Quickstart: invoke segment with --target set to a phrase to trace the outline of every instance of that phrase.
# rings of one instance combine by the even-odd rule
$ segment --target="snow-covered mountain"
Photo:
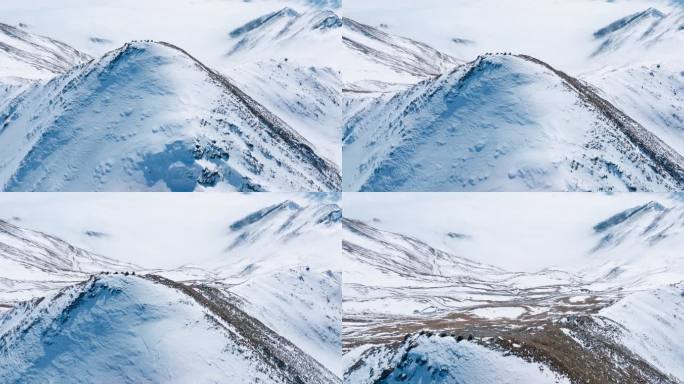
[[[356,21],[349,18],[342,18],[342,40],[349,53],[347,57],[349,61],[343,70],[346,90],[350,93],[362,93],[377,91],[382,91],[395,84],[412,84],[424,79],[436,76],[452,69],[463,62],[424,43],[408,38],[390,34],[379,29]]]
[[[370,102],[346,122],[344,134],[344,189],[367,191],[455,191],[464,190],[485,191],[538,190],[573,191],[670,191],[684,189],[684,157],[636,121],[596,93],[591,87],[537,59],[524,55],[488,54],[434,79],[426,80],[404,91],[382,96]]]
[[[684,42],[684,37],[681,32],[684,27],[684,10],[680,9],[665,13],[653,7],[650,7],[642,11],[625,16],[594,32],[593,36],[598,45],[591,56],[600,57],[600,62],[606,62],[607,59],[601,56],[611,56],[610,61],[627,63],[634,58],[641,61],[658,58],[667,60],[667,56],[675,54],[675,50]]]
[[[9,222],[0,220],[0,268],[2,272],[0,276],[0,309],[7,309],[14,303],[21,300],[27,300],[44,294],[87,278],[91,274],[105,270],[114,271],[133,270],[139,267],[104,257],[73,246],[59,238],[40,232],[22,228]]]
[[[88,136],[95,140],[91,118],[99,120],[108,111],[104,129],[130,130],[109,138],[126,148],[111,148],[116,156],[104,154],[100,159],[64,159],[66,169],[43,170],[55,175],[51,182],[39,174],[34,181],[21,182],[12,189],[31,190],[244,190],[299,191],[340,190],[341,82],[325,53],[342,40],[338,36],[318,29],[326,29],[327,7],[340,8],[336,3],[301,1],[228,5],[202,2],[189,7],[181,1],[140,3],[130,2],[115,4],[81,4],[90,17],[74,14],[65,6],[57,17],[64,18],[71,27],[63,28],[48,16],[61,9],[45,9],[35,18],[24,14],[24,4],[12,4],[2,11],[5,19],[18,24],[20,29],[3,24],[2,33],[3,54],[9,55],[0,70],[0,134],[0,142],[19,149],[0,158],[0,180],[5,188],[22,161],[25,154],[45,151],[29,149],[31,137],[42,137],[47,125],[72,125],[72,118],[87,126]],[[89,84],[79,82],[78,92],[83,99],[73,100],[59,88],[75,79],[79,80],[95,67],[108,71],[107,62],[123,51],[143,46],[140,38],[171,42],[165,46],[194,54],[180,59],[177,53],[148,47],[155,58],[143,64],[138,75],[131,73],[124,95],[117,94],[117,79],[105,79]],[[248,22],[245,27],[238,27],[249,15],[286,4],[285,8],[256,20],[279,19],[279,15],[298,15],[302,30],[272,44],[246,44],[240,31],[259,34],[267,27]],[[159,6],[175,9],[164,19],[198,24],[191,35],[158,24],[129,23],[142,15],[156,17]],[[133,134],[139,136],[140,129],[155,134],[151,143],[141,139],[136,145],[121,144],[121,138]],[[131,99],[137,106],[159,107],[157,111],[142,111],[144,118],[130,116]],[[143,164],[145,155],[164,157],[163,170]],[[205,130],[223,130],[242,137],[223,146],[225,132],[220,134],[201,132]],[[100,90],[120,102],[96,107]],[[20,137],[4,135],[12,126],[29,133]],[[217,140],[217,148],[201,142],[195,151],[195,139]],[[237,105],[221,96],[226,91],[241,100]],[[180,75],[184,67],[197,67],[187,79]],[[83,19],[108,19],[99,25],[88,25]],[[68,103],[73,110],[61,111],[52,105]],[[21,111],[31,115],[18,122]],[[106,174],[118,180],[101,181]],[[149,89],[147,85],[165,89],[159,92]],[[230,49],[239,41],[242,49]],[[96,161],[89,167],[81,167],[89,161]],[[231,156],[232,160],[225,164],[224,156]],[[204,156],[204,151],[221,153]],[[81,50],[71,48],[53,36]],[[175,127],[176,133],[169,133],[169,126]],[[274,35],[255,40],[270,40]],[[86,65],[91,57],[99,57]],[[81,152],[93,151],[82,147]]]
[[[618,212],[582,231],[595,246],[586,252],[585,261],[571,270],[547,268],[534,272],[511,272],[444,251],[412,236],[388,231],[360,220],[344,219],[343,347],[345,355],[345,380],[356,383],[453,382],[466,378],[475,382],[650,382],[679,383],[684,377],[679,368],[684,361],[681,334],[675,330],[684,325],[684,267],[679,249],[684,241],[684,216],[680,202],[666,199],[662,202],[653,201]]]
[[[680,153],[684,153],[684,119],[682,115],[684,86],[684,75],[680,72],[684,59],[676,53],[684,41],[684,10],[678,9],[665,12],[652,7],[621,18],[594,32],[593,37],[598,45],[590,60],[589,68],[579,77],[598,88],[599,93],[663,140]]]
[[[137,381],[183,380],[186,376],[200,382],[214,382],[228,379],[246,383],[258,379],[268,383],[338,383],[341,379],[341,277],[334,264],[332,250],[339,252],[340,208],[324,199],[301,199],[264,207],[220,230],[225,246],[224,258],[200,254],[205,248],[197,246],[196,265],[183,265],[176,268],[156,268],[152,259],[137,257],[146,267],[119,262],[74,246],[59,238],[2,221],[0,227],[0,343],[0,373],[11,382],[20,382],[28,377],[39,381],[62,376],[95,377],[104,381],[125,378]],[[96,236],[113,247],[127,238],[112,226],[107,233],[90,231],[88,236]],[[84,350],[91,350],[90,359],[75,365],[63,364],[76,358]],[[113,366],[109,363],[118,356],[128,356]],[[156,242],[156,237],[142,235],[146,241]],[[187,241],[193,241],[191,233],[183,233]],[[16,223],[37,222],[15,218]],[[182,236],[178,232],[166,236]]]
[[[293,45],[301,48],[302,41],[315,44],[330,43],[335,43],[337,35],[335,29],[338,25],[338,18],[334,12],[329,10],[305,12],[301,13],[290,7],[285,7],[280,10],[263,15],[233,30],[229,34],[234,43],[227,53],[228,56],[237,56],[244,55],[255,56],[267,49],[276,48],[277,53],[288,52]],[[314,52],[303,52],[291,51],[296,59],[301,55],[314,55]]]
[[[234,83],[265,107],[276,114],[314,145],[318,153],[340,167],[342,154],[341,146],[342,118],[342,84],[338,73],[332,68],[297,64],[284,58],[260,60],[227,67],[223,70]]]
[[[25,31],[20,28],[0,23],[0,83],[15,82],[17,78],[30,79],[40,79],[49,78],[57,74],[63,73],[75,66],[89,61],[90,57],[66,44],[48,37],[36,35]]]
[[[134,42],[43,84],[36,85],[13,100],[2,112],[4,122],[0,135],[0,146],[12,149],[3,152],[0,162],[0,180],[5,190],[162,190],[185,191],[215,188],[246,191],[276,190],[338,190],[340,182],[339,171],[333,163],[317,154],[313,146],[285,122],[258,103],[223,76],[207,67],[179,48],[166,43]]]
[[[230,35],[235,41],[228,54],[236,57],[251,56],[267,50],[277,56],[284,55],[290,59],[301,61],[307,60],[336,70],[344,80],[343,89],[353,94],[382,91],[388,88],[401,88],[426,78],[438,75],[455,67],[460,61],[425,44],[411,39],[387,33],[377,28],[341,16],[330,10],[301,13],[287,7],[278,11],[264,15],[232,31]],[[325,57],[316,56],[319,48],[326,44],[336,46],[335,50]],[[304,52],[291,49],[293,46],[310,48]]]
[[[340,381],[319,363],[294,345],[236,306],[234,300],[209,287],[181,285],[159,277],[115,276],[100,275],[61,291],[54,296],[21,304],[5,315],[0,321],[0,371],[6,382],[45,381],[63,382],[67,376],[70,382],[115,381],[124,379],[139,382],[179,381],[212,382],[228,380],[232,382],[297,383],[334,383]]]
[[[327,201],[312,201],[300,203],[290,200],[284,201],[261,208],[226,226],[220,243],[224,245],[222,254],[197,259],[189,268],[198,267],[224,279],[239,280],[255,275],[266,274],[296,266],[317,271],[336,270],[335,255],[339,252],[342,211],[338,204]]]
[[[581,78],[594,86],[601,88],[596,90],[600,95],[640,123],[681,154],[684,154],[684,77],[680,65],[667,62],[657,62],[620,67],[609,66],[601,70],[588,73]]]

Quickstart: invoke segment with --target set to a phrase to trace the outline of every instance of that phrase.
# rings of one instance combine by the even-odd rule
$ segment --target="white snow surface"
[[[508,52],[526,54],[539,58],[560,69],[576,75],[592,69],[597,69],[609,62],[618,65],[630,64],[655,57],[662,61],[680,62],[684,59],[677,51],[676,45],[683,37],[675,30],[669,30],[666,37],[658,33],[652,33],[660,42],[654,45],[648,44],[648,39],[640,40],[633,44],[625,44],[619,54],[610,55],[610,60],[592,56],[601,43],[593,34],[621,19],[653,8],[664,15],[681,13],[682,2],[663,0],[627,0],[605,1],[584,0],[551,2],[535,0],[429,0],[418,2],[410,0],[379,0],[370,2],[362,0],[348,0],[343,3],[343,12],[346,17],[374,26],[385,25],[385,32],[400,34],[426,43],[453,56],[468,59],[486,52]]]
[[[367,105],[346,122],[343,140],[343,189],[349,191],[644,191],[672,191],[682,189],[682,175],[664,171],[646,147],[657,153],[667,153],[680,169],[684,164],[684,158],[653,136],[640,144],[632,135],[647,134],[645,129],[626,120],[619,125],[606,116],[618,113],[585,98],[585,90],[571,84],[550,68],[529,58],[507,55],[486,55],[437,78],[422,82],[402,92],[382,96]]]
[[[188,191],[207,189],[292,191],[338,190],[339,172],[336,166],[318,155],[311,144],[288,125],[230,83],[180,49],[163,43],[134,42],[82,67],[78,67],[44,85],[38,85],[21,95],[3,111],[10,119],[0,132],[0,145],[8,149],[0,157],[0,182],[5,190],[58,191],[62,190],[93,191],[161,190]]]
[[[394,70],[380,70],[356,92],[347,92],[343,157],[345,190],[391,190],[442,191],[465,190],[617,190],[632,189],[635,169],[651,166],[649,161],[628,154],[634,163],[627,163],[603,147],[599,154],[583,153],[587,157],[607,163],[608,175],[598,172],[602,185],[593,185],[583,177],[563,175],[564,161],[575,160],[583,145],[596,150],[596,143],[603,140],[623,142],[619,137],[608,138],[597,128],[601,123],[583,113],[575,113],[553,84],[544,82],[527,94],[515,84],[527,81],[521,72],[498,91],[491,87],[468,88],[474,93],[473,100],[458,98],[454,84],[437,82],[423,92],[416,86],[412,92],[386,84],[399,81]],[[400,35],[435,48],[443,54],[469,61],[487,52],[504,52],[532,56],[592,85],[596,92],[680,154],[683,148],[681,71],[684,59],[678,52],[684,43],[684,11],[682,2],[660,0],[543,2],[537,0],[509,1],[431,0],[420,2],[383,0],[371,2],[352,0],[343,5],[344,16],[389,36]],[[515,133],[494,144],[486,135],[491,129],[507,130],[516,124],[531,135]],[[681,186],[674,187],[655,181],[648,171],[642,176],[650,185],[639,184],[636,189],[648,191],[680,190]],[[358,80],[357,73],[342,73],[345,83]],[[511,155],[508,142],[520,149],[519,158]],[[368,181],[371,172],[377,172],[384,182]],[[421,99],[437,98],[426,108]],[[633,179],[625,185],[614,177]],[[613,165],[626,174],[614,175]],[[394,163],[401,164],[413,172],[397,168]],[[472,158],[481,159],[485,165],[473,163]],[[597,174],[591,165],[586,171],[593,175]],[[538,167],[520,165],[526,160]],[[473,126],[468,117],[480,123]]]
[[[601,95],[629,115],[638,121],[681,154],[684,154],[684,73],[682,64],[677,64],[660,60],[621,67],[609,66],[587,74],[581,78],[600,88]]]
[[[671,209],[662,223],[661,230],[671,226],[670,232],[677,233],[682,224],[678,215],[682,206],[681,194],[632,193],[628,194],[580,193],[494,193],[490,194],[474,193],[447,194],[441,193],[395,193],[389,194],[345,193],[344,200],[345,217],[361,220],[382,230],[413,236],[436,248],[480,263],[489,264],[510,271],[534,272],[549,268],[555,268],[577,272],[587,267],[588,262],[598,263],[615,254],[615,261],[637,260],[641,254],[649,250],[649,237],[661,231],[641,235],[653,221],[658,222],[658,211],[632,218],[641,220],[624,222],[615,228],[633,228],[628,238],[616,243],[617,249],[604,248],[593,251],[606,233],[595,233],[594,226],[621,212],[654,202]],[[655,244],[658,254],[676,256],[682,237],[672,235]],[[595,252],[604,252],[601,257]]]
[[[0,332],[11,346],[3,351],[0,360],[0,374],[6,382],[44,381],[57,382],[114,382],[123,379],[133,382],[188,381],[205,383],[227,381],[245,383],[260,379],[264,382],[279,382],[276,378],[270,379],[269,372],[251,359],[254,352],[236,343],[227,332],[209,320],[205,309],[176,290],[139,278],[107,277],[68,289],[64,294],[44,300],[33,309],[23,312],[21,306],[1,319]]]
[[[25,228],[33,229],[56,236],[77,247],[124,262],[138,265],[145,269],[172,269],[186,265],[224,267],[236,274],[242,271],[249,260],[263,267],[260,272],[272,271],[297,265],[308,266],[319,271],[333,269],[340,242],[340,225],[335,223],[318,225],[315,221],[324,212],[333,212],[339,195],[320,193],[308,195],[287,193],[249,194],[165,194],[123,193],[16,193],[0,195],[0,219]],[[301,208],[294,210],[279,210],[277,215],[267,216],[261,221],[238,231],[231,230],[230,225],[257,211],[289,201]],[[276,237],[278,228],[293,214],[298,212],[298,231],[286,236]],[[249,229],[253,230],[251,240],[229,249],[237,237]],[[241,267],[232,266],[244,261]]]
[[[341,124],[339,102],[341,87],[337,73],[330,68],[334,45],[342,43],[337,34],[316,31],[310,23],[322,21],[330,12],[327,7],[339,8],[339,4],[311,1],[257,1],[253,2],[200,0],[191,2],[181,1],[150,1],[142,3],[135,1],[106,1],[95,4],[81,0],[70,0],[59,4],[40,1],[31,3],[12,1],[0,3],[0,22],[18,25],[38,39],[37,33],[50,36],[47,42],[66,46],[55,39],[77,46],[79,50],[97,58],[133,41],[144,40],[165,41],[182,48],[206,66],[235,79],[233,83],[290,125],[290,129],[305,137],[304,144],[336,168],[341,164],[340,137]],[[302,15],[303,25],[297,38],[287,39],[288,44],[268,44],[265,50],[253,48],[247,58],[228,55],[236,41],[231,32],[254,19],[280,11]],[[211,109],[212,89],[204,94],[186,94],[169,114],[177,109],[185,112],[185,121],[159,122],[180,125],[189,123],[187,113],[199,105]],[[111,112],[108,123],[135,128],[125,107],[123,112],[110,105],[104,105],[104,112]],[[271,177],[282,178],[280,188],[284,190],[299,190],[286,175],[287,169],[266,170]],[[221,168],[206,161],[198,161],[199,170],[190,171],[197,176],[211,178]],[[33,47],[31,52],[39,61],[52,60],[53,52],[44,44]],[[114,98],[141,97],[149,106],[161,101],[139,88],[130,95],[118,95]],[[38,77],[8,69],[0,73],[6,79],[5,85],[22,81],[20,77]],[[181,76],[163,81],[187,88],[203,86]],[[240,170],[223,170],[230,185],[240,181]],[[150,189],[138,184],[127,189],[125,185],[111,186],[115,190],[135,190]],[[111,159],[105,159],[93,173],[107,172]],[[247,141],[258,148],[263,138],[249,135]],[[71,187],[77,190],[97,190],[94,184],[83,187]],[[314,184],[307,182],[304,190],[319,190]],[[80,62],[52,71],[53,76]],[[272,63],[282,59],[289,60],[286,67]],[[179,25],[190,25],[193,33],[186,33]],[[278,190],[266,185],[256,185],[257,189]],[[281,154],[277,165],[288,167]],[[11,43],[10,49],[22,48],[19,43]],[[14,104],[6,114],[5,118],[14,112]],[[265,149],[266,156],[277,156]],[[169,186],[157,185],[155,189],[164,189]],[[103,112],[95,107],[94,115]],[[48,92],[41,88],[35,94]],[[59,175],[71,180],[72,175]],[[334,187],[324,190],[338,190],[340,186]],[[135,157],[136,153],[128,153],[128,157]],[[0,109],[3,95],[0,91]],[[89,169],[80,171],[89,175]],[[41,104],[34,100],[26,103]],[[32,119],[30,126],[38,123]],[[181,164],[187,160],[177,159]],[[267,89],[270,82],[273,90]],[[6,173],[14,170],[2,169]]]
[[[234,285],[229,290],[245,299],[248,313],[260,319],[269,327],[292,342],[305,352],[314,357],[336,375],[342,378],[341,343],[341,324],[342,308],[341,273],[332,271],[316,272],[302,268],[276,272],[272,275],[256,276],[241,284]]]
[[[341,278],[336,259],[339,252],[341,212],[337,194],[200,194],[52,193],[41,194],[17,193],[0,196],[0,246],[0,311],[5,311],[18,302],[52,295],[55,291],[89,278],[91,274],[106,271],[135,271],[139,274],[154,273],[179,282],[211,285],[238,296],[245,305],[243,309],[318,361],[336,375],[341,376],[339,360],[341,323]],[[98,255],[99,253],[125,261],[121,262]]]
[[[611,306],[600,311],[599,315],[606,317],[620,324],[624,330],[620,340],[629,350],[637,354],[662,372],[673,376],[679,380],[684,382],[684,334],[681,330],[684,326],[684,291],[681,286],[674,285],[631,294]]]
[[[28,79],[45,79],[64,72],[72,67],[89,61],[89,56],[63,43],[47,37],[33,34],[25,31],[19,27],[0,23],[0,83],[15,82],[15,78]]]

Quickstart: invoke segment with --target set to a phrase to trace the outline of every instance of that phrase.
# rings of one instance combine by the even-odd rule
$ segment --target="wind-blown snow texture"
[[[591,90],[587,85],[531,57],[500,54],[483,56],[442,76],[421,82],[405,91],[384,96],[368,104],[346,122],[344,137],[344,190],[377,191],[523,191],[527,190],[628,191],[664,191],[684,189],[684,158],[661,140]]]
[[[682,135],[680,71],[681,55],[674,54],[684,42],[682,6],[661,2],[613,2],[609,5],[583,1],[551,6],[532,2],[519,6],[490,1],[472,3],[460,2],[457,8],[445,1],[431,0],[418,6],[406,1],[391,7],[388,1],[369,4],[353,0],[345,7],[349,30],[363,31],[366,39],[396,40],[395,32],[414,38],[408,39],[437,53],[430,62],[438,64],[431,70],[413,71],[414,78],[396,76],[411,67],[405,51],[360,49],[359,71],[343,72],[346,99],[343,141],[343,188],[347,191],[675,191],[682,190]],[[402,63],[401,68],[382,68],[374,72],[361,70],[369,58],[377,62]],[[459,59],[440,61],[438,57],[475,57],[479,59],[458,67]],[[484,54],[492,51],[521,53],[497,58]],[[342,38],[348,46],[357,46],[346,29]],[[541,66],[537,67],[514,63],[514,58],[522,58]],[[651,7],[628,13],[646,3]],[[596,13],[576,20],[590,9]],[[553,68],[570,69],[569,75]],[[526,20],[511,25],[509,20]],[[427,40],[417,43],[416,36]]]
[[[333,252],[339,251],[340,208],[322,196],[313,196],[264,207],[221,228],[203,227],[204,235],[190,234],[179,225],[165,236],[183,236],[188,241],[220,241],[225,247],[221,255],[202,256],[201,252],[184,256],[194,264],[158,269],[143,254],[136,257],[146,268],[106,258],[69,244],[65,240],[0,220],[0,358],[0,377],[9,382],[42,381],[66,382],[64,378],[77,377],[85,382],[130,380],[137,382],[179,381],[252,383],[256,380],[266,383],[339,383],[343,370],[340,362],[341,338],[341,276],[333,261]],[[87,231],[109,245],[126,240],[126,227],[111,226],[107,232]],[[140,241],[159,242],[165,239],[154,235],[155,228],[141,228]],[[126,220],[127,214],[110,216],[111,221]],[[253,207],[272,199],[255,197]],[[137,209],[118,200],[122,210]],[[67,232],[69,238],[78,238],[81,234]],[[150,215],[155,207],[142,207]],[[14,217],[11,222],[24,223],[22,219]],[[79,225],[91,226],[90,218]],[[42,215],[51,215],[48,207]]]
[[[298,382],[327,383],[335,382],[334,376],[305,354],[254,319],[229,306],[215,307],[200,292],[190,295],[190,288],[181,289],[163,281],[138,277],[104,277],[92,278],[85,283],[68,288],[49,299],[27,303],[6,314],[0,325],[0,371],[7,382],[42,381],[62,382],[125,381],[146,382],[173,381],[218,382],[226,380],[238,382],[294,383]]]
[[[63,73],[75,66],[86,62],[90,60],[89,56],[63,43],[47,37],[35,35],[9,25],[0,23],[0,83],[10,81],[14,78],[34,79],[47,78]]]
[[[189,191],[216,187],[242,191],[280,190],[334,190],[339,188],[339,173],[335,165],[318,155],[306,140],[285,123],[248,96],[222,76],[206,67],[178,48],[165,43],[138,42],[130,44],[82,67],[78,67],[44,85],[38,85],[20,95],[4,113],[6,123],[0,132],[0,145],[7,149],[0,156],[0,182],[5,190],[156,190]]]
[[[208,2],[201,4],[162,4],[170,13],[160,17],[152,3],[140,4],[105,4],[82,4],[91,17],[73,14],[79,0],[60,9],[46,6],[42,14],[30,24],[15,21],[18,27],[2,24],[0,37],[3,59],[0,70],[0,144],[13,149],[0,155],[0,183],[4,190],[151,191],[235,190],[240,191],[336,191],[341,189],[340,161],[341,87],[339,76],[322,54],[341,41],[328,21],[339,2],[292,1],[290,6],[239,26],[249,16],[275,6],[282,7],[282,2],[225,5]],[[157,18],[187,22],[183,8],[191,22],[208,23],[183,36],[156,23],[157,29],[127,24],[142,13]],[[272,42],[267,21],[289,15],[297,17],[297,32]],[[39,5],[12,4],[2,11],[9,21],[25,17],[24,10]],[[96,60],[64,43],[31,33],[35,30],[58,36],[92,55]],[[46,15],[56,12],[73,28],[57,26]],[[151,35],[174,44],[133,42]],[[84,21],[105,16],[108,22],[88,27]],[[229,10],[229,14],[222,20],[219,15]],[[121,44],[120,49],[101,54]]]

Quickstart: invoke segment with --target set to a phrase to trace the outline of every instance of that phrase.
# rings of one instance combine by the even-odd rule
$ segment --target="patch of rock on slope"
[[[346,382],[359,384],[422,383],[571,383],[566,377],[555,373],[546,366],[526,360],[517,356],[490,349],[473,342],[464,341],[448,335],[441,337],[430,333],[409,336],[401,343],[390,346],[374,347],[364,352],[359,360],[345,374]]]
[[[539,190],[556,191],[668,191],[684,189],[684,158],[657,137],[578,80],[532,57],[499,54],[483,56],[442,76],[422,82],[404,92],[383,96],[368,104],[346,122],[343,139],[344,179],[344,190],[377,191]]]
[[[582,316],[570,315],[557,320],[552,320],[532,326],[478,328],[472,323],[473,329],[462,329],[463,324],[438,332],[424,331],[414,334],[407,334],[403,341],[380,346],[372,346],[361,350],[345,372],[345,381],[356,383],[399,383],[403,382],[470,383],[518,383],[522,382],[577,383],[595,382],[606,383],[679,383],[678,379],[668,373],[672,368],[661,371],[630,346],[622,343],[624,336],[630,336],[620,324],[602,316]],[[676,356],[677,352],[673,351],[666,356]]]
[[[189,381],[201,383],[228,381],[239,383],[253,382],[272,383],[338,383],[339,379],[295,346],[238,308],[229,298],[212,288],[201,286],[188,287],[157,276],[112,276],[100,275],[80,284],[70,287],[51,297],[32,301],[16,307],[0,320],[0,374],[7,383],[34,381],[62,382],[68,377],[71,382],[116,382],[121,380],[139,382]]]
[[[33,88],[20,95],[0,112],[0,146],[11,149],[0,155],[0,183],[4,190],[40,191],[91,190],[99,191],[152,190],[190,191],[215,188],[243,191],[321,191],[340,190],[340,171],[333,163],[319,155],[311,144],[284,122],[221,75],[205,66],[180,48],[165,43],[132,42],[100,59],[78,67],[44,85]]]

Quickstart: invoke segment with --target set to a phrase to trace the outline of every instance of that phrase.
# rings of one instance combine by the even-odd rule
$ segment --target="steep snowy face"
[[[254,276],[243,283],[228,287],[227,291],[236,294],[242,298],[243,307],[246,312],[259,319],[270,328],[296,345],[305,352],[314,357],[337,376],[342,377],[341,347],[342,295],[341,285],[342,281],[342,273],[329,271],[315,271],[306,267],[299,267],[279,270],[271,274]]]
[[[339,250],[339,242],[328,240],[340,237],[342,214],[341,208],[337,204],[313,202],[309,205],[302,206],[292,201],[288,200],[281,203],[266,207],[232,223],[228,228],[226,253],[225,257],[212,260],[210,264],[214,265],[224,276],[245,276],[257,272],[274,271],[287,265],[305,266],[318,271],[333,269],[337,266],[335,260]]]
[[[680,330],[684,327],[684,290],[680,284],[663,287],[649,291],[639,292],[629,295],[611,306],[600,311],[599,315],[620,325],[621,331],[619,338],[620,342],[632,351],[640,356],[661,371],[673,376],[678,380],[684,380],[684,336]]]
[[[86,279],[92,273],[103,271],[132,270],[139,268],[132,265],[116,261],[75,247],[56,237],[39,232],[22,228],[8,222],[0,220],[0,269],[3,273],[0,277],[0,309],[8,308],[17,301],[30,299],[62,287],[68,284]]]
[[[305,59],[311,64],[332,68],[341,75],[344,89],[354,94],[362,95],[368,92],[381,92],[389,88],[404,87],[427,77],[434,76],[447,71],[458,65],[460,61],[425,44],[408,38],[392,35],[378,29],[338,15],[334,12],[329,10],[299,13],[290,8],[285,8],[279,11],[264,15],[232,31],[229,36],[236,41],[228,54],[238,60],[246,60],[256,53],[268,50],[272,56],[280,55],[301,63]],[[325,57],[309,57],[295,49],[287,48],[308,47],[303,51],[328,52]]]
[[[49,78],[65,72],[75,66],[89,61],[90,57],[63,43],[50,38],[29,33],[19,28],[0,23],[0,83],[14,81],[13,78],[36,79]]]
[[[339,190],[340,172],[334,164],[317,154],[312,145],[289,126],[226,79],[178,48],[165,43],[134,42],[108,54],[99,60],[77,68],[43,85],[37,86],[20,95],[1,112],[0,146],[11,149],[0,154],[0,182],[4,190],[49,191],[78,190],[103,191],[150,190],[192,191],[212,188],[245,191],[306,191]]]
[[[452,69],[463,62],[422,43],[411,39],[390,34],[371,26],[363,24],[348,18],[342,18],[342,39],[346,49],[348,64],[342,69],[346,90],[352,93],[361,93],[382,91],[390,84],[412,84],[426,78],[436,76]]]
[[[600,88],[599,92],[601,96],[632,117],[681,154],[684,154],[684,73],[681,69],[681,65],[657,58],[657,61],[617,68],[610,66],[601,70],[585,74],[582,79]]]
[[[678,9],[666,14],[653,7],[648,9],[626,16],[594,32],[593,36],[598,45],[592,56],[602,62],[615,62],[628,63],[633,59],[637,58],[643,61],[649,59],[662,60],[670,57],[680,62],[682,57],[677,60],[676,49],[684,44],[684,37],[681,32],[684,28],[684,11]]]
[[[242,89],[280,117],[313,143],[323,156],[329,158],[337,165],[341,165],[341,136],[342,116],[340,107],[342,103],[342,84],[339,71],[335,66],[340,44],[340,40],[337,15],[329,10],[310,9],[301,13],[288,6],[278,11],[263,15],[231,31],[228,35],[231,46],[221,65],[222,71],[232,77]]]
[[[684,209],[681,205],[667,206],[652,200],[651,202],[622,211],[596,224],[593,229],[596,243],[590,254],[591,266],[582,272],[589,279],[600,279],[595,286],[619,286],[624,288],[649,289],[663,285],[680,282],[684,269],[684,261],[679,250],[684,239]]]
[[[300,63],[321,67],[329,66],[336,52],[330,48],[340,45],[339,28],[341,24],[340,18],[331,10],[312,10],[300,13],[288,6],[278,11],[263,15],[231,31],[229,35],[231,47],[226,53],[232,60],[249,61],[259,58],[263,59],[263,53],[267,51],[269,57],[282,57]],[[327,52],[333,57],[320,57]]]
[[[487,55],[437,78],[424,81],[405,91],[373,100],[346,122],[343,139],[344,189],[352,191],[504,191],[508,190],[525,191],[670,191],[684,188],[684,158],[655,136],[581,82],[529,56]]]
[[[276,114],[311,143],[321,156],[331,160],[341,168],[342,94],[342,83],[339,73],[330,67],[319,67],[295,63],[290,60],[280,59],[261,60],[229,67],[223,70],[239,87],[265,107]]]
[[[65,377],[78,382],[112,382],[126,380],[141,382],[180,381],[207,382],[251,382],[255,380],[266,383],[339,383],[334,375],[298,348],[238,308],[230,297],[225,297],[211,288],[182,286],[158,277],[98,276],[43,300],[36,300],[17,307],[0,319],[0,372],[6,382],[45,381],[61,382]]]

